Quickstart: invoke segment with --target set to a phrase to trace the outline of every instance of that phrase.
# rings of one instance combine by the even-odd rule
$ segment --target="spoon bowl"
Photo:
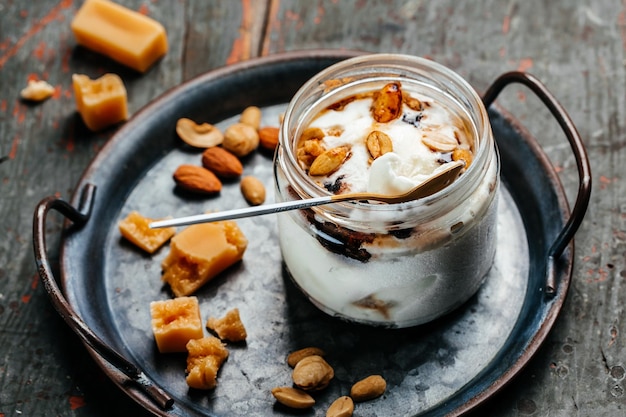
[[[219,212],[202,214],[162,220],[153,222],[149,225],[152,229],[228,220],[282,212],[344,201],[377,201],[391,204],[417,200],[436,193],[450,184],[456,179],[466,164],[462,161],[456,161],[446,164],[446,168],[435,174],[405,193],[389,195],[365,192],[359,193],[351,193],[311,198],[263,205]]]

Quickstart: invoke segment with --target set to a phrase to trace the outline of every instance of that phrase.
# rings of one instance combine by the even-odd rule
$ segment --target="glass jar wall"
[[[477,291],[492,264],[495,251],[497,198],[499,182],[499,160],[485,108],[475,91],[459,76],[443,66],[421,58],[403,55],[377,54],[348,59],[321,72],[304,85],[291,101],[285,114],[275,162],[276,196],[279,201],[303,199],[339,192],[338,180],[329,185],[312,176],[298,154],[302,135],[322,113],[363,97],[372,97],[385,86],[396,83],[408,94],[427,99],[443,108],[456,120],[462,120],[462,129],[470,141],[472,160],[457,180],[434,195],[415,201],[397,204],[366,202],[340,203],[280,214],[278,218],[280,245],[284,261],[292,279],[314,304],[327,313],[350,321],[388,327],[405,327],[428,322],[458,307]],[[427,112],[419,112],[412,122],[417,130],[428,124],[419,120]],[[337,119],[347,130],[353,121],[337,112]],[[350,176],[339,177],[350,186]]]

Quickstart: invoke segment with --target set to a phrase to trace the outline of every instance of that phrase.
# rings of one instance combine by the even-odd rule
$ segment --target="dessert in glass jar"
[[[454,161],[463,161],[465,166],[458,178],[439,192],[415,201],[393,204],[364,201],[337,203],[278,215],[280,247],[284,261],[292,279],[314,304],[327,313],[351,321],[388,327],[407,327],[431,321],[464,303],[478,290],[493,262],[496,242],[496,217],[499,182],[499,159],[486,111],[480,98],[467,82],[447,68],[422,58],[392,54],[375,54],[348,59],[332,66],[313,77],[294,96],[285,113],[275,163],[276,196],[279,201],[303,199],[325,195],[368,191],[383,194],[402,193],[421,183]]]

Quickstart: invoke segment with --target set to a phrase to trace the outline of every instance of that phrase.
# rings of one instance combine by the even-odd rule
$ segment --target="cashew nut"
[[[182,118],[177,121],[176,127],[176,131],[179,136],[184,142],[193,147],[200,148],[207,148],[219,145],[224,141],[224,135],[217,127],[208,123],[196,124],[193,120],[186,118]]]

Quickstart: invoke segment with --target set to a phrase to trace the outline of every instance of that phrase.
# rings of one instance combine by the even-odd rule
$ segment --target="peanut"
[[[311,355],[300,360],[295,366],[292,375],[292,379],[297,387],[306,391],[318,391],[327,387],[330,381],[334,376],[334,370],[320,355]]]
[[[320,140],[324,138],[325,136],[324,132],[319,128],[313,127],[311,127],[304,130],[299,139],[301,143],[306,141],[309,140]]]
[[[343,396],[338,398],[331,404],[326,413],[326,417],[352,417],[354,410],[354,403],[351,397],[347,396]]]
[[[289,354],[287,358],[287,362],[289,366],[293,368],[299,361],[306,357],[314,355],[323,356],[325,354],[323,350],[319,348],[315,347],[308,347],[306,348],[300,349]]]
[[[361,402],[373,399],[382,395],[386,389],[386,381],[379,375],[372,375],[355,383],[350,390],[350,397],[357,402]]]
[[[242,194],[246,200],[249,204],[254,206],[263,204],[266,197],[266,193],[264,185],[260,180],[255,177],[251,176],[246,176],[241,180],[240,187]]]
[[[366,139],[366,145],[369,152],[373,159],[375,159],[389,152],[393,152],[393,145],[391,139],[388,135],[383,132],[379,131],[372,131]]]
[[[224,139],[222,145],[225,149],[240,157],[246,156],[257,148],[259,144],[259,136],[257,130],[248,124],[240,123],[235,123],[227,128],[224,133]]]
[[[315,404],[315,400],[308,394],[302,390],[290,387],[275,387],[271,392],[278,402],[288,407],[298,409],[310,408]]]
[[[457,148],[452,152],[452,157],[453,161],[456,161],[461,160],[465,162],[465,169],[469,168],[472,162],[473,158],[472,154],[469,150],[461,148]]]
[[[257,130],[259,129],[261,121],[261,111],[258,107],[254,106],[249,106],[243,110],[240,116],[239,122],[250,126]]]
[[[421,111],[422,109],[422,104],[420,100],[411,96],[409,93],[403,92],[402,95],[402,99],[405,104],[410,108],[413,110],[417,111]]]

